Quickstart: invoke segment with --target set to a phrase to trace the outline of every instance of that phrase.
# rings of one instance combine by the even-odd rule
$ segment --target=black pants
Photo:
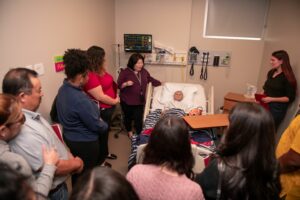
[[[274,120],[276,131],[283,120],[286,114],[288,108],[288,104],[286,103],[275,102],[271,102],[270,104],[269,102],[269,106],[271,114]]]
[[[126,103],[122,102],[121,103],[122,110],[124,114],[124,124],[127,131],[132,131],[132,120],[134,123],[134,127],[136,131],[137,134],[140,134],[142,130],[143,120],[144,105],[127,105]]]
[[[110,130],[111,120],[113,113],[115,109],[114,105],[113,107],[104,109],[101,109],[101,118],[108,124],[108,128],[106,132],[100,133],[99,137],[100,153],[100,159],[99,159],[101,163],[104,162],[104,161],[107,156],[109,152],[108,143],[109,132]]]
[[[72,185],[74,186],[80,175],[81,175],[86,171],[93,168],[99,164],[99,160],[98,160],[100,152],[99,143],[99,141],[98,140],[94,141],[82,142],[75,141],[71,141],[64,137],[64,140],[66,144],[70,149],[70,150],[74,157],[78,156],[79,157],[83,160],[84,166],[83,171],[79,174],[73,174],[72,177]]]

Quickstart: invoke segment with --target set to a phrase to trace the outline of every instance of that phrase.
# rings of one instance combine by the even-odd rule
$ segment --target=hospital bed
[[[183,83],[172,83],[168,82],[160,86],[156,87],[152,87],[152,85],[148,83],[146,94],[146,101],[144,115],[144,124],[143,131],[154,127],[153,121],[156,122],[160,117],[163,112],[166,115],[170,114],[183,117],[185,114],[182,110],[175,108],[166,108],[164,103],[166,103],[172,99],[175,91],[180,90],[182,91],[184,97],[182,101],[187,104],[192,105],[191,107],[196,107],[202,109],[202,114],[214,114],[214,92],[213,87],[210,88],[208,98],[206,98],[205,92],[203,87],[199,84]],[[192,144],[192,149],[195,160],[195,165],[193,169],[194,173],[200,173],[204,168],[207,160],[209,160],[209,156],[213,153],[215,147],[214,142],[212,142],[210,148],[204,146]],[[129,169],[136,163],[141,163],[143,156],[143,149],[146,144],[139,144],[140,137],[145,138],[143,132],[142,132],[140,136],[134,136],[131,140],[131,153],[129,157],[128,165]]]
[[[144,121],[146,117],[150,111],[153,111],[157,109],[165,110],[167,102],[173,99],[173,95],[175,91],[180,90],[183,92],[184,98],[182,101],[183,103],[192,105],[196,108],[197,107],[202,109],[202,115],[209,114],[214,114],[214,88],[215,87],[211,86],[206,97],[205,91],[202,85],[198,84],[186,83],[177,83],[167,82],[162,85],[157,87],[152,87],[151,83],[148,84],[146,92],[146,101],[144,113],[143,117]]]

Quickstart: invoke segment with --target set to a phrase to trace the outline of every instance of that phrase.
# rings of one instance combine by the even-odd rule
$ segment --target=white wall
[[[112,45],[114,42],[114,1],[108,0],[66,0],[62,1],[58,0],[46,0],[42,1],[32,0],[0,0],[0,68],[1,88],[2,86],[2,78],[9,68],[29,65],[42,62],[45,67],[45,73],[41,78],[44,95],[39,111],[47,117],[53,100],[61,84],[64,77],[64,73],[56,73],[54,69],[53,57],[56,55],[63,55],[64,51],[69,48],[78,48],[85,49],[92,45],[97,45],[101,46],[107,51],[108,59],[110,66],[109,71],[114,72],[112,53]]]
[[[279,135],[288,125],[290,121],[293,117],[298,108],[299,103],[300,85],[300,47],[299,45],[300,25],[299,21],[300,17],[300,0],[292,0],[284,1],[284,3],[280,0],[271,0],[271,4],[268,18],[267,29],[265,40],[265,44],[264,53],[262,60],[262,64],[258,83],[261,88],[265,81],[268,70],[270,70],[270,58],[273,51],[284,49],[289,53],[291,64],[297,80],[298,84],[298,97],[288,111],[287,116],[279,129]]]
[[[123,33],[148,33],[153,35],[153,39],[172,47],[176,50],[187,52],[191,46],[196,46],[198,49],[220,51],[228,51],[232,53],[232,58],[231,67],[208,68],[208,80],[204,81],[199,79],[200,73],[200,66],[195,66],[195,74],[192,78],[189,75],[190,66],[180,67],[162,65],[164,66],[152,65],[147,67],[151,74],[162,81],[183,82],[189,82],[200,83],[204,85],[207,90],[210,85],[215,85],[215,109],[223,105],[223,98],[227,92],[237,92],[244,93],[246,90],[246,83],[251,83],[256,85],[258,78],[263,51],[263,41],[222,40],[218,39],[206,39],[202,37],[204,16],[205,0],[163,0],[165,1],[155,0],[150,1],[144,0],[116,0],[116,39],[117,43],[123,43]],[[123,53],[122,58],[121,65],[126,65],[128,56]]]

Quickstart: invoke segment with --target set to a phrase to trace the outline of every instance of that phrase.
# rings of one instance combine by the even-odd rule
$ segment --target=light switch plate
[[[38,63],[33,65],[33,70],[35,70],[39,75],[43,75],[45,72],[43,63]]]

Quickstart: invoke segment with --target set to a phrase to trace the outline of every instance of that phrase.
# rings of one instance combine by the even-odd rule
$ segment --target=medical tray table
[[[228,114],[215,114],[209,115],[209,114],[207,115],[189,116],[184,116],[183,118],[190,127],[195,130],[200,129],[209,128],[226,127],[229,125]]]

